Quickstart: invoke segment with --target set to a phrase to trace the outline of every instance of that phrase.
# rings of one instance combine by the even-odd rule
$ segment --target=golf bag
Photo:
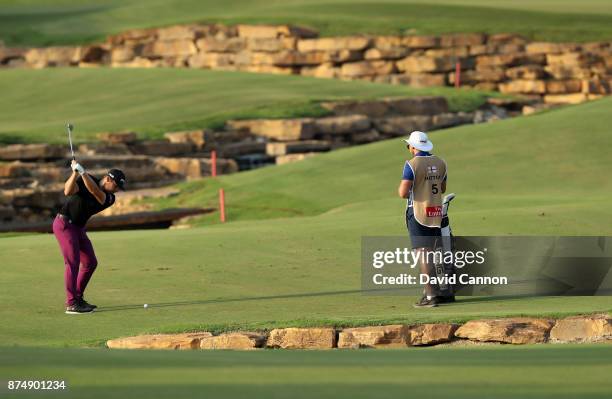
[[[453,238],[448,215],[448,210],[450,202],[455,198],[455,194],[451,193],[444,197],[442,209],[441,234],[441,238],[436,241],[435,250],[444,253],[452,252],[454,248]],[[434,262],[435,273],[437,277],[447,277],[454,276],[456,272],[456,268],[453,262],[449,262],[445,263],[443,260]],[[446,297],[453,297],[455,294],[455,287],[451,284],[442,283],[437,285],[437,296]]]

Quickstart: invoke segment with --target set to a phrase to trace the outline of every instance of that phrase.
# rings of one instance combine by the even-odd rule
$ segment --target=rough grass
[[[38,70],[0,70],[0,81],[4,93],[0,98],[0,143],[25,142],[45,142],[66,143],[65,123],[69,121],[75,125],[74,139],[79,142],[95,139],[95,134],[102,131],[132,130],[147,138],[161,137],[164,132],[209,127],[218,128],[229,118],[279,118],[323,115],[327,112],[318,105],[321,101],[428,95],[447,96],[451,110],[473,110],[483,104],[488,96],[500,96],[496,93],[486,93],[468,89],[438,88],[420,89],[359,81],[348,82],[330,79],[319,79],[305,77],[187,69],[87,69],[65,68]]]

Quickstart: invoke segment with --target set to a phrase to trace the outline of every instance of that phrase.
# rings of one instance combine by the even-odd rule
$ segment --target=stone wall
[[[216,131],[205,129],[166,133],[163,140],[138,140],[136,132],[111,132],[98,134],[99,141],[78,145],[77,152],[78,160],[95,175],[101,176],[114,167],[124,170],[128,179],[130,190],[165,186],[179,181],[211,176],[211,151],[217,152],[217,174],[226,174],[267,164],[282,164],[303,159],[321,152],[407,135],[414,130],[433,130],[483,120],[485,111],[451,113],[444,97],[412,97],[362,101],[351,101],[322,104],[331,115],[318,118],[228,120],[223,129]],[[0,222],[37,222],[49,219],[59,210],[63,201],[63,184],[70,173],[68,165],[69,154],[68,145],[42,144],[16,144],[0,146]],[[116,209],[144,211],[130,206],[130,197],[118,196]],[[503,117],[506,111],[498,107]]]
[[[137,141],[135,133],[100,134],[100,142],[79,145],[77,151],[78,159],[94,176],[103,176],[109,169],[114,167],[122,169],[128,177],[130,190],[165,186],[190,178],[204,177],[211,174],[209,154],[199,153],[195,144],[185,142],[176,144],[168,139],[158,140]],[[45,221],[55,215],[64,201],[63,184],[70,174],[69,161],[70,157],[67,145],[43,144],[16,144],[0,146],[0,222],[27,223]],[[238,172],[238,166],[234,160],[221,158],[217,160],[219,174]],[[187,170],[173,167],[174,162],[179,162],[189,159],[191,167]],[[118,203],[122,199],[119,194]]]
[[[106,346],[112,349],[218,349],[251,350],[260,348],[283,349],[328,349],[393,348],[419,347],[439,345],[471,345],[573,343],[610,342],[612,338],[612,318],[607,313],[597,315],[573,316],[557,320],[529,317],[473,320],[461,325],[452,323],[402,324],[348,328],[337,330],[330,327],[308,328],[278,328],[270,331],[254,332],[234,332],[224,333],[216,336],[209,332],[202,332],[182,334],[169,334],[147,335],[113,339],[107,341]]]
[[[415,130],[429,131],[469,123],[474,123],[477,113],[473,112],[450,113],[446,99],[442,97],[410,97],[365,101],[354,101],[323,103],[323,107],[331,112],[330,116],[315,118],[232,120],[226,122],[226,129],[252,135],[266,141],[265,152],[268,156],[277,157],[297,153],[318,152],[408,135]]]
[[[41,68],[57,66],[166,67],[182,67],[300,75],[326,78],[359,79],[420,87],[454,85],[457,64],[461,70],[460,85],[482,89],[527,95],[549,103],[575,103],[609,94],[612,81],[612,42],[580,43],[559,43],[531,42],[517,34],[453,34],[438,36],[359,36],[318,38],[318,33],[311,29],[289,25],[265,26],[184,25],[157,29],[133,30],[109,37],[106,42],[83,47],[11,48],[0,46],[0,66]]]

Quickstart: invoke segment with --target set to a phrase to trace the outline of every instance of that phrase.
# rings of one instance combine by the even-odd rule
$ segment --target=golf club
[[[73,148],[72,137],[72,131],[74,127],[71,123],[67,123],[66,127],[67,129],[69,140],[70,148],[71,152],[72,160],[75,160],[75,156]]]

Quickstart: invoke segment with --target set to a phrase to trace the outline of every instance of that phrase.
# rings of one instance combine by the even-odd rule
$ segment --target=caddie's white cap
[[[408,139],[404,139],[405,142],[418,150],[423,151],[430,152],[433,148],[433,144],[428,138],[427,133],[420,131],[413,131],[410,135]]]

